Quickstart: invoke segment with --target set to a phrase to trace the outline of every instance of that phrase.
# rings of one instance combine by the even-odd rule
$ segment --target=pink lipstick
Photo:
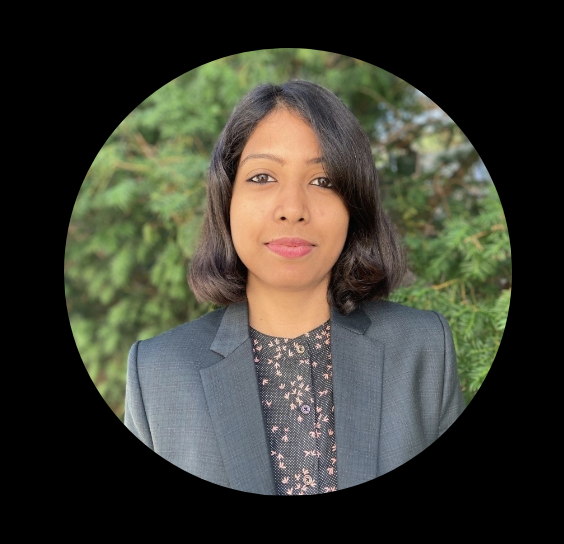
[[[311,252],[315,246],[309,241],[299,238],[294,238],[286,237],[273,240],[265,245],[270,249],[270,250],[279,255],[286,258],[299,258]]]

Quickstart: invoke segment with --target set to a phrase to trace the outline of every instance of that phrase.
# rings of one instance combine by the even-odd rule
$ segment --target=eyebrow
[[[239,166],[242,166],[247,160],[254,159],[268,159],[276,162],[283,166],[285,164],[285,160],[282,158],[280,156],[268,153],[257,153],[255,154],[249,154],[240,162]],[[316,157],[306,161],[306,164],[318,164],[324,162],[323,157]]]

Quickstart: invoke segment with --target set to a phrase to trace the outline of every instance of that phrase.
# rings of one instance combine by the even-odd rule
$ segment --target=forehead
[[[287,154],[291,156],[310,154],[319,155],[321,149],[318,138],[310,126],[297,114],[284,108],[275,110],[259,122],[251,135],[244,148],[241,159],[244,160],[246,155],[250,153],[262,153],[273,152]]]

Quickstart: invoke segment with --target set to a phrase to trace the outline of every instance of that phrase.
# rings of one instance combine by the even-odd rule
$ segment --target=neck
[[[329,319],[331,314],[327,296],[327,285],[321,285],[316,288],[308,290],[279,290],[262,288],[256,285],[252,286],[247,285],[247,295],[249,311],[249,323],[251,327],[266,335],[288,338],[295,338],[319,326]]]

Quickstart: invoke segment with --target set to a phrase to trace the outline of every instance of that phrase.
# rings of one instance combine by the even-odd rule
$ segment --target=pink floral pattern
[[[271,459],[278,495],[307,495],[337,491],[337,455],[334,424],[334,411],[332,387],[331,338],[331,325],[328,321],[316,329],[292,339],[268,336],[250,328],[252,346],[265,423],[271,449]]]

